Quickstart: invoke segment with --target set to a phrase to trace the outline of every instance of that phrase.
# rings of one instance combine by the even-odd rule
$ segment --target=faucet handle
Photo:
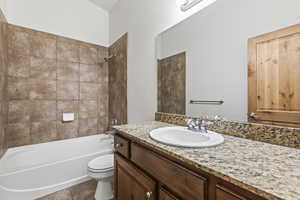
[[[194,124],[195,122],[193,119],[189,118],[187,119],[185,119],[186,124],[189,126]]]
[[[202,123],[203,126],[207,126],[215,124],[211,121],[203,120]]]
[[[197,126],[202,125],[203,120],[200,120],[198,119],[194,121]]]
[[[194,120],[190,118],[188,118],[183,120],[187,123],[189,123]]]
[[[218,115],[217,114],[214,118],[214,120],[219,121],[224,119],[224,118]]]
[[[206,133],[208,133],[208,126],[215,124],[211,121],[205,120],[203,120],[201,126],[202,130]]]

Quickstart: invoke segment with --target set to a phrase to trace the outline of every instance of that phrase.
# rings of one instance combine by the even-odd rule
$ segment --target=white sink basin
[[[195,132],[190,130],[189,131],[187,127],[167,127],[163,128],[159,128],[154,130],[150,132],[150,137],[154,140],[161,143],[168,145],[182,147],[188,147],[193,148],[202,147],[210,147],[219,145],[223,143],[224,141],[224,137],[220,134],[210,131],[207,132],[209,133],[205,133]]]

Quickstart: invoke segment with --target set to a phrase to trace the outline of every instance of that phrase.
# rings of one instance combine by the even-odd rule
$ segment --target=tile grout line
[[[79,99],[78,104],[78,120],[77,133],[77,137],[81,136],[80,135],[80,126],[81,122],[80,124],[81,113],[80,115],[81,111],[81,61],[80,56],[81,58],[80,48],[80,44],[78,41],[78,51],[77,49],[78,57],[78,66],[79,64],[78,69],[79,67],[78,76],[79,80],[78,81],[78,101]]]
[[[60,123],[60,121],[57,117],[59,115],[58,110],[58,38],[59,37],[55,36],[56,42],[56,58],[55,60],[56,64],[55,62],[56,73],[56,139],[57,141],[60,137],[59,136],[58,126],[58,123]]]
[[[29,106],[31,107],[32,99],[30,97],[30,93],[32,85],[31,86],[30,78],[29,78],[31,73],[31,56],[32,56],[31,52],[32,46],[31,42],[30,42],[29,43],[29,55],[25,55],[29,57],[29,76],[27,77],[26,78],[26,82],[28,89],[28,100],[30,105]],[[29,130],[30,144],[34,143],[33,142],[32,131],[32,118],[31,111],[28,111],[30,112],[29,120],[28,124],[29,122]],[[28,40],[30,41],[31,34],[31,32],[29,32],[28,35],[29,36]],[[31,108],[29,109],[31,110]]]

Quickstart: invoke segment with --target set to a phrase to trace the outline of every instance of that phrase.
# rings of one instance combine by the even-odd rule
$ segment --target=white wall
[[[0,8],[2,11],[4,15],[6,11],[6,0],[0,0]]]
[[[109,46],[109,16],[107,12],[97,7],[88,0],[6,0],[6,7],[5,5],[5,0],[0,0],[0,3],[4,1],[4,4],[0,4],[5,6],[4,12],[9,23],[47,32],[64,36],[79,40],[93,43],[105,46]]]
[[[129,123],[137,122],[154,119],[154,114],[157,109],[157,99],[156,76],[157,72],[156,68],[155,51],[155,39],[158,34],[198,11],[201,8],[214,1],[215,0],[207,0],[185,13],[181,12],[177,6],[175,0],[120,0],[118,4],[114,7],[110,13],[110,41],[111,43],[118,39],[123,34],[128,32],[128,117]]]
[[[205,10],[201,11],[193,16],[162,34],[160,48],[161,57],[166,57],[183,51],[187,51],[187,100],[195,99],[206,100],[218,100],[222,99],[226,102],[223,106],[194,105],[187,104],[187,113],[192,116],[207,115],[211,116],[219,114],[228,119],[235,120],[247,120],[247,39],[251,37],[276,30],[294,24],[300,23],[300,0],[248,0],[244,1],[238,0],[220,0]]]

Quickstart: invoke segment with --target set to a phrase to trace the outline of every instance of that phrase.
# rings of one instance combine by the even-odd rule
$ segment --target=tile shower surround
[[[5,37],[6,39],[6,20],[0,8],[0,158],[5,152],[7,148],[6,146],[5,137],[5,129],[7,122],[7,117],[6,119],[7,113],[7,106],[8,104],[6,92],[7,80],[7,75],[6,77],[7,71],[7,43]]]
[[[104,61],[104,57],[108,56],[108,48],[33,30],[13,25],[7,24],[8,56],[8,95],[8,112],[7,116],[8,124],[6,130],[6,137],[7,147],[13,147],[46,142],[83,136],[93,135],[107,130],[108,126],[108,65]],[[75,113],[75,121],[67,123],[62,122],[62,112],[71,112]]]
[[[159,60],[158,61],[158,112],[171,113],[180,114],[184,115],[186,112],[186,53],[184,52]]]
[[[128,35],[126,34],[112,44],[109,48],[109,55],[113,55],[113,59],[109,63],[109,121],[118,120],[117,124],[127,124],[127,43]]]

